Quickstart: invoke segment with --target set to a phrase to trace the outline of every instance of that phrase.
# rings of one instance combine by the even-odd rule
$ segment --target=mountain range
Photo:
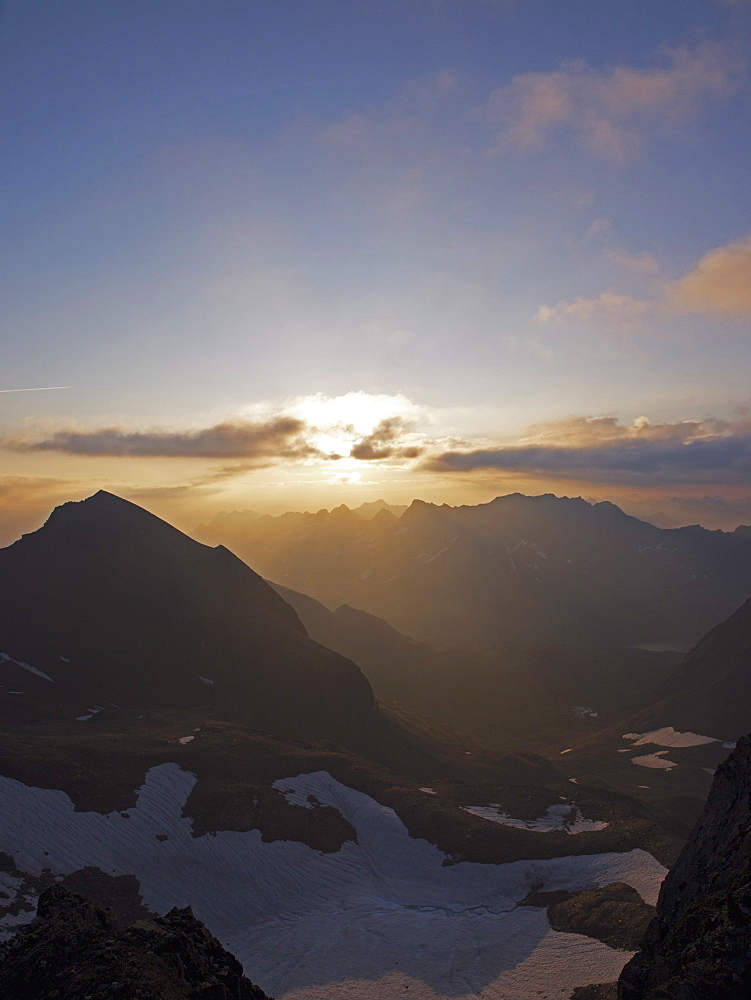
[[[509,639],[531,642],[562,642],[575,645],[645,646],[686,649],[751,595],[751,530],[740,528],[733,532],[709,531],[698,526],[666,530],[629,516],[608,501],[592,505],[579,499],[512,494],[479,506],[448,507],[414,501],[399,518],[384,509],[367,522],[343,506],[328,512],[259,517],[235,523],[230,533],[206,524],[196,533],[202,540],[227,544],[269,580],[312,597],[333,609],[344,603],[377,616],[408,636],[436,645],[485,650]]]
[[[486,1000],[569,997],[586,984],[615,983],[707,791],[713,771],[745,716],[745,683],[751,624],[747,605],[708,635],[676,666],[671,654],[526,640],[468,641],[465,650],[428,643],[352,606],[332,611],[306,594],[275,588],[220,544],[214,549],[185,535],[141,508],[105,492],[55,509],[46,525],[0,552],[0,937],[9,938],[33,918],[38,898],[60,882],[125,920],[153,920],[153,915],[189,906],[264,992],[287,1000],[371,1000],[408,992],[419,1000],[471,995]],[[468,553],[483,523],[495,524],[497,511],[411,507],[399,517],[381,507],[369,521],[343,510],[320,520],[335,534],[339,519],[356,540],[355,523],[390,537],[395,524],[437,541],[447,518],[461,528],[459,549]],[[616,524],[615,537],[642,536],[643,522],[584,504],[505,504],[517,512],[514,532],[527,517],[574,544],[576,520]],[[486,703],[507,722],[523,712],[522,728],[538,726],[539,752],[494,752],[456,725]],[[701,545],[723,547],[739,563],[723,577],[708,577],[727,595],[742,565],[743,539],[701,534]],[[604,717],[570,698],[599,690]],[[562,753],[556,713],[565,710],[572,740]],[[744,693],[723,716],[717,714],[731,686]],[[124,962],[133,936],[121,938]],[[320,549],[320,575],[329,567]]]
[[[574,894],[598,885],[625,884],[651,904],[668,863],[680,847],[680,834],[633,797],[574,785],[557,765],[533,753],[493,754],[380,704],[356,664],[312,640],[293,609],[256,574],[225,549],[201,545],[134,505],[101,493],[55,510],[45,526],[0,552],[2,586],[1,651],[0,855],[4,896],[0,898],[0,933],[7,936],[33,918],[37,897],[60,879],[106,892],[108,905],[157,913],[189,905],[267,994],[286,997],[379,997],[406,990],[422,998],[472,991],[476,996],[524,998],[555,979],[560,995],[601,975],[614,979],[629,954],[596,937],[550,928],[546,891]]]

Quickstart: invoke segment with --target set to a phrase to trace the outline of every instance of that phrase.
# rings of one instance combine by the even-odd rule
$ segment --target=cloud
[[[557,478],[621,483],[635,485],[693,483],[751,484],[751,422],[731,423],[712,418],[654,425],[644,416],[628,426],[611,417],[586,417],[580,416],[532,428],[528,437],[516,444],[465,451],[449,451],[429,457],[423,464],[426,469],[445,473],[494,470]]]
[[[164,430],[132,431],[119,427],[105,427],[89,431],[61,430],[37,439],[18,436],[4,436],[0,441],[1,447],[22,452],[54,451],[73,455],[94,456],[126,456],[176,458],[230,458],[253,459],[276,458],[303,458],[319,454],[307,439],[309,429],[305,422],[295,417],[281,415],[265,422],[227,421],[204,429],[185,431]]]
[[[502,124],[501,141],[531,152],[541,150],[555,133],[569,132],[578,144],[594,155],[619,164],[641,157],[649,133],[678,125],[697,115],[708,102],[726,100],[742,86],[745,69],[742,60],[727,47],[717,43],[706,43],[693,49],[682,48],[664,50],[662,66],[641,69],[623,66],[598,71],[581,60],[565,62],[556,71],[527,73],[515,76],[511,83],[492,92],[486,107],[488,120]]]
[[[384,419],[367,435],[361,438],[352,448],[350,452],[350,457],[363,461],[372,461],[392,458],[413,459],[419,457],[424,450],[424,446],[413,443],[406,443],[405,438],[410,432],[412,425],[399,416]]]
[[[652,253],[645,251],[634,255],[624,250],[614,247],[609,247],[605,252],[608,259],[613,263],[635,274],[647,277],[655,277],[659,274],[661,269],[659,263]]]
[[[561,300],[553,306],[541,305],[534,318],[537,322],[544,325],[552,323],[572,321],[609,327],[617,326],[621,328],[639,328],[648,314],[655,308],[650,302],[637,299],[629,295],[608,292],[604,292],[597,296],[590,298],[581,297],[569,302]]]
[[[710,250],[699,261],[693,269],[676,281],[663,284],[659,298],[648,300],[637,299],[629,295],[608,291],[593,297],[579,297],[571,301],[561,300],[552,306],[544,305],[539,307],[534,319],[541,325],[571,322],[595,324],[602,328],[639,329],[647,318],[659,315],[705,315],[738,321],[751,319],[751,236],[744,240]],[[646,278],[654,278],[660,271],[659,262],[648,252],[631,255],[611,248],[605,251],[610,260]]]
[[[737,320],[751,319],[751,237],[745,240],[711,250],[703,256],[694,269],[665,289],[666,303],[671,310],[680,314],[692,313],[716,315]]]

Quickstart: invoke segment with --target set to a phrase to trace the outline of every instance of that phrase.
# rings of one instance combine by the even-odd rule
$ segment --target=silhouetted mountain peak
[[[101,490],[86,500],[59,506],[43,527],[0,552],[0,648],[9,654],[0,666],[10,677],[22,676],[42,697],[67,700],[75,710],[93,705],[182,707],[215,703],[238,716],[275,731],[338,731],[352,719],[369,720],[373,713],[373,695],[365,678],[352,663],[312,642],[293,609],[251,569],[224,546],[210,548],[128,501]]]
[[[84,500],[67,502],[55,508],[45,524],[33,535],[45,538],[60,531],[67,535],[83,533],[97,534],[115,532],[121,535],[125,533],[153,533],[156,529],[174,536],[187,537],[163,520],[134,503],[104,490],[100,490]]]

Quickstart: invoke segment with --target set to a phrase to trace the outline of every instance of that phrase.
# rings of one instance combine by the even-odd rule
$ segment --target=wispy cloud
[[[596,324],[600,327],[640,328],[646,316],[654,308],[651,303],[627,295],[610,292],[604,292],[593,298],[580,297],[570,301],[560,301],[553,306],[542,305],[535,316],[537,323],[544,324],[567,321],[591,324]]]
[[[667,49],[661,55],[661,65],[645,68],[620,66],[599,71],[581,60],[565,62],[555,71],[520,74],[511,83],[492,92],[486,108],[488,119],[503,126],[499,141],[530,152],[541,150],[556,133],[568,133],[590,153],[615,163],[623,163],[641,156],[649,136],[668,127],[675,127],[693,118],[710,103],[727,99],[739,90],[745,79],[745,64],[731,49],[718,43],[707,43],[694,48]]]
[[[631,485],[716,482],[726,484],[751,483],[751,422],[730,423],[712,418],[654,425],[644,416],[628,426],[611,417],[573,417],[562,421],[533,428],[525,439],[513,444],[467,451],[447,451],[426,459],[424,466],[433,471],[446,473],[494,470],[555,478],[621,483]]]
[[[592,297],[579,297],[569,301],[562,300],[553,305],[541,305],[534,318],[541,325],[576,322],[607,329],[636,330],[645,327],[646,319],[660,315],[707,315],[735,321],[744,321],[751,318],[751,237],[707,252],[690,271],[675,281],[663,283],[659,290],[659,297],[652,299],[639,299],[629,295],[608,290]],[[632,255],[610,249],[605,252],[611,260],[646,278],[654,278],[660,271],[660,263],[648,252]]]

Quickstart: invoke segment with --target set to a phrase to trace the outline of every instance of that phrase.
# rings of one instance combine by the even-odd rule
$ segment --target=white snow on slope
[[[678,732],[672,727],[665,727],[642,734],[632,733],[623,734],[623,738],[632,740],[635,746],[650,744],[674,748],[683,748],[718,742],[716,738],[709,737],[689,732]]]
[[[631,762],[638,765],[650,768],[657,769],[670,770],[677,766],[676,762],[666,759],[665,755],[669,751],[659,751],[653,754],[631,758]]]
[[[19,870],[37,874],[46,867],[64,875],[89,864],[113,875],[136,874],[146,905],[159,912],[187,904],[241,961],[254,981],[280,1000],[353,1000],[386,1000],[396,987],[418,1000],[478,998],[489,1000],[564,1000],[576,985],[614,980],[630,955],[583,936],[558,933],[550,929],[544,909],[516,905],[532,890],[576,889],[623,880],[653,904],[666,870],[645,851],[487,865],[464,863],[442,868],[443,853],[425,841],[411,838],[395,812],[321,772],[275,782],[275,786],[305,802],[310,795],[337,809],[357,829],[357,842],[346,842],[338,853],[323,854],[294,841],[262,842],[260,832],[222,831],[193,838],[191,821],[181,813],[196,778],[173,763],[151,768],[126,821],[119,813],[76,812],[65,792],[29,787],[15,780],[0,777],[0,849],[11,853]]]
[[[48,675],[40,670],[22,661],[18,661],[5,652],[0,652],[0,658],[6,662],[10,662],[46,680],[51,683],[55,683],[53,679]]]
[[[536,832],[564,831],[570,834],[603,830],[608,826],[608,822],[591,820],[584,818],[579,808],[569,803],[558,803],[547,807],[546,815],[532,820],[515,819],[502,811],[499,804],[492,803],[488,806],[477,806],[465,807],[464,811],[500,824]]]

